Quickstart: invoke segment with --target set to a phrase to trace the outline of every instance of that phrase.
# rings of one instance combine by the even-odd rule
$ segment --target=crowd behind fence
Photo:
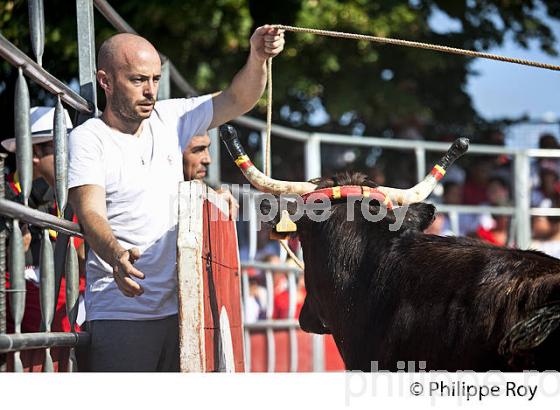
[[[0,213],[5,219],[7,228],[0,231],[0,371],[6,371],[5,354],[13,352],[13,370],[22,371],[20,351],[35,348],[45,348],[44,371],[54,370],[49,348],[57,346],[76,347],[89,343],[87,332],[51,332],[51,325],[62,276],[66,278],[67,315],[73,331],[77,315],[79,271],[74,239],[82,237],[79,226],[72,222],[72,212],[67,203],[67,135],[62,103],[78,111],[78,124],[97,114],[94,6],[118,31],[135,32],[105,0],[76,0],[80,93],[76,92],[42,68],[44,36],[43,0],[29,0],[31,44],[35,59],[30,58],[0,34],[0,56],[18,69],[14,107],[17,168],[22,192],[18,203],[4,199],[4,181],[0,177]],[[299,326],[296,319],[298,308],[298,294],[301,270],[288,265],[257,262],[260,246],[254,211],[247,222],[249,226],[238,242],[247,250],[242,265],[241,285],[244,317],[246,368],[251,369],[251,334],[264,331],[267,342],[267,371],[274,371],[276,358],[274,332],[280,329],[288,331],[290,371],[298,370],[298,340],[296,336]],[[438,210],[449,215],[451,230],[459,234],[459,217],[463,214],[490,214],[512,216],[513,243],[522,249],[531,245],[531,216],[560,216],[560,210],[554,207],[540,208],[530,207],[532,161],[538,158],[560,158],[560,149],[527,149],[472,144],[468,155],[503,155],[511,158],[514,191],[512,204],[505,206],[438,205]],[[54,127],[56,184],[55,190],[59,213],[58,217],[32,209],[27,205],[32,179],[32,157],[29,110],[30,98],[26,78],[33,81],[57,98]],[[370,137],[351,138],[345,135],[304,132],[273,124],[271,137],[290,140],[293,144],[302,144],[304,179],[319,177],[323,172],[322,151],[326,145],[393,149],[412,153],[416,161],[415,176],[418,181],[424,178],[428,165],[428,154],[447,151],[449,144],[440,142],[395,140]],[[25,303],[24,252],[20,222],[43,228],[41,251],[41,279],[40,283],[42,332],[25,334],[20,331]],[[186,96],[197,94],[171,62],[163,55],[162,77],[158,98],[169,98],[171,82]],[[275,316],[274,276],[280,274],[286,277],[284,294],[287,298],[287,314],[281,318]],[[221,175],[220,144],[214,141],[211,154],[214,159],[209,171],[208,180],[213,186],[228,181],[228,175]],[[248,321],[252,283],[264,289],[265,304],[262,314]],[[323,336],[314,335],[312,345],[313,371],[325,370]],[[237,125],[258,132],[263,141],[266,135],[266,123],[244,115],[234,121]],[[6,334],[6,297],[8,297],[15,328],[12,334]],[[53,248],[48,229],[59,232]],[[9,272],[10,288],[6,289],[4,272]],[[69,369],[73,369],[75,362],[71,354]],[[254,192],[249,206],[254,210]],[[0,161],[0,169],[4,169],[4,156]],[[9,240],[9,249],[6,253],[6,236]],[[216,141],[216,130],[210,134]],[[261,272],[256,280],[254,271]],[[281,259],[286,260],[285,254],[280,253]]]

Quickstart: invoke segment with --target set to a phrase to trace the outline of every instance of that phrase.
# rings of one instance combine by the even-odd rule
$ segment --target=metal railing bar
[[[560,208],[531,208],[529,213],[533,216],[560,216]]]
[[[267,365],[267,372],[274,372],[276,367],[276,347],[274,335],[272,327],[266,327]],[[266,289],[267,293],[266,294],[266,316],[267,320],[272,320],[273,315],[274,311],[274,298],[273,275],[272,271],[268,270],[265,273]]]
[[[16,202],[4,199],[0,199],[0,214],[14,219],[18,219],[39,227],[52,229],[58,232],[79,237],[83,237],[79,225],[63,219],[60,219],[54,216],[25,206]]]
[[[294,140],[301,141],[307,141],[311,137],[311,133],[303,131],[294,130],[288,127],[272,124],[271,132],[276,136],[279,136]],[[266,131],[266,122],[264,121],[247,116],[241,116],[231,121],[237,124],[260,131]]]
[[[255,197],[251,195],[249,203],[249,209],[244,208],[243,213],[248,212],[249,216],[249,230],[248,234],[249,238],[249,256],[251,260],[256,258],[258,241],[257,234],[257,214],[255,201]]]
[[[44,20],[44,9],[43,0],[28,0],[29,26],[30,30],[31,44],[33,53],[35,56],[38,64],[42,67],[42,58],[44,50],[45,37]]]
[[[419,182],[423,180],[425,176],[426,172],[426,150],[422,147],[416,147],[415,149],[416,165],[417,177],[416,175],[417,182]]]
[[[66,310],[67,316],[70,326],[70,330],[74,332],[78,313],[79,297],[79,273],[78,258],[74,242],[74,238],[70,237],[68,244],[65,265],[66,295]]]
[[[246,316],[246,309],[247,305],[250,295],[248,274],[241,274],[241,310],[242,324],[245,324],[247,319]],[[250,340],[250,336],[246,328],[243,327],[244,340],[243,341],[243,350],[245,362],[245,370],[250,372],[251,366],[251,356],[250,351],[251,347]]]
[[[288,274],[288,297],[289,301],[288,314],[288,318],[293,318],[295,317],[297,298],[297,273],[292,272]],[[291,328],[288,330],[289,334],[289,338],[290,372],[296,372],[298,363],[298,345],[297,340],[296,329]]]
[[[40,333],[1,334],[0,335],[0,353],[6,353],[25,350],[55,347],[69,347],[84,346],[90,344],[90,335],[86,332],[77,332],[73,333],[65,332],[44,332]]]
[[[64,110],[62,106],[60,98],[58,98],[55,108],[53,134],[54,146],[55,150],[54,155],[55,187],[55,195],[56,201],[60,214],[64,214],[65,209],[67,205],[68,195],[68,180],[67,176],[68,172],[68,137],[66,120]]]
[[[61,99],[67,104],[77,110],[84,113],[93,113],[93,108],[89,106],[88,102],[78,94],[62,82],[41,67],[2,35],[0,33],[0,55],[11,64],[16,67],[21,67],[26,76],[54,95],[61,95]]]
[[[6,230],[2,229],[0,232],[0,273],[0,289],[6,289],[6,276],[2,273],[6,272]],[[6,315],[7,304],[6,303],[6,293],[0,292],[0,334],[5,334],[7,330]],[[0,199],[5,198],[5,176],[4,172],[0,172]],[[0,354],[0,373],[7,371],[6,358],[4,354]],[[4,162],[7,155],[5,154],[0,154],[0,170],[4,170]]]
[[[274,272],[278,271],[283,272],[293,272],[300,273],[303,271],[299,268],[291,265],[285,264],[272,264],[263,262],[251,261],[249,262],[242,262],[241,265],[242,269],[250,268],[254,268],[264,270],[269,270]]]
[[[244,324],[245,328],[250,331],[258,330],[279,329],[288,329],[293,328],[298,329],[300,328],[299,323],[297,319],[271,319],[267,320],[260,320],[256,322],[252,323],[248,323]]]
[[[76,0],[77,46],[78,44],[78,75],[80,87],[80,95],[88,101],[95,111],[94,116],[98,116],[97,103],[97,91],[96,87],[97,83],[96,79],[95,36],[94,11],[92,0]],[[75,125],[80,125],[91,117],[88,115],[79,115]]]
[[[321,372],[325,371],[325,335],[313,334],[312,333],[313,357],[312,361],[313,365],[313,372]]]
[[[530,171],[530,159],[525,152],[520,150],[515,155],[513,166],[513,175],[515,175],[515,183],[513,192],[516,211],[514,215],[516,226],[516,245],[521,249],[526,249],[530,246],[531,240],[530,194],[531,190]]]
[[[30,119],[30,97],[26,79],[21,68],[18,68],[18,77],[16,81],[14,100],[14,132],[17,146],[16,153],[16,167],[18,171],[20,181],[22,201],[24,205],[28,205],[28,199],[31,192],[33,176],[33,152]]]
[[[490,214],[509,215],[513,215],[515,211],[515,207],[498,207],[478,205],[455,205],[435,204],[432,205],[436,206],[437,211],[443,213],[457,212],[461,214]]]
[[[526,152],[527,156],[535,158],[552,158],[556,157],[560,158],[560,149],[527,149]]]
[[[47,332],[51,332],[51,325],[54,318],[56,305],[55,290],[54,252],[49,233],[47,229],[44,228],[41,242],[40,261],[40,304],[43,327]]]
[[[94,0],[94,4],[98,11],[118,30],[122,32],[126,32],[134,34],[138,34],[116,11],[107,1],[103,0]]]
[[[444,152],[448,150],[450,145],[449,143],[428,141],[387,139],[376,137],[366,136],[349,138],[349,135],[337,134],[315,133],[313,134],[318,137],[322,143],[326,143],[344,145],[392,148],[406,150],[414,150],[418,148],[423,148],[428,151]],[[520,149],[480,144],[470,144],[468,154],[500,155],[502,154],[511,155],[518,153]]]
[[[169,60],[170,78],[179,89],[183,93],[187,96],[196,96],[199,94],[195,88],[191,86],[181,74],[174,64]]]

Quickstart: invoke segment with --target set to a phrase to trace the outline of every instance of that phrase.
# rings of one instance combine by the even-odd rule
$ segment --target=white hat
[[[32,139],[32,144],[37,144],[49,141],[53,139],[54,107],[49,107],[40,106],[30,108],[30,115]],[[2,147],[9,152],[16,152],[16,142],[14,137],[1,142]],[[65,108],[64,110],[66,121],[67,131],[70,131],[73,126],[68,112]]]

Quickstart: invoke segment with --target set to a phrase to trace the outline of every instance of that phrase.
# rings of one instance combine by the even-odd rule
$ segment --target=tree
[[[202,92],[210,92],[224,87],[244,62],[248,49],[248,40],[254,27],[267,22],[420,41],[478,50],[484,50],[503,44],[507,34],[524,47],[534,42],[548,53],[555,54],[556,40],[542,16],[560,19],[560,7],[557,2],[492,0],[460,0],[451,2],[440,0],[381,1],[355,0],[285,0],[281,2],[226,0],[190,1],[186,0],[144,1],[123,0],[112,5],[140,33],[149,39],[172,60],[192,85]],[[464,132],[483,125],[483,121],[475,111],[469,96],[464,90],[468,76],[473,75],[468,58],[422,50],[382,45],[369,42],[329,38],[305,34],[286,33],[286,51],[273,62],[274,121],[298,128],[373,135],[391,135],[410,124],[423,124],[425,133],[432,137],[460,130]],[[44,60],[46,69],[68,82],[77,76],[75,9],[62,0],[52,0],[45,3],[47,41]],[[22,0],[0,2],[0,31],[11,41],[28,52],[27,4]],[[460,31],[438,32],[428,23],[434,10],[441,10],[462,27]],[[13,72],[5,63],[0,65],[3,110],[11,106],[9,94]],[[114,32],[100,15],[96,14],[97,44]],[[264,100],[251,114],[264,118]],[[322,122],[317,120],[322,109],[327,113]],[[34,92],[35,99],[45,99],[44,95]]]

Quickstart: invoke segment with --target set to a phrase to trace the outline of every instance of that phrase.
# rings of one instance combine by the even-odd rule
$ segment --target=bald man
[[[176,276],[177,202],[178,183],[183,180],[182,153],[192,136],[199,135],[250,110],[262,95],[266,81],[266,60],[280,53],[284,46],[283,31],[267,26],[256,28],[250,40],[250,53],[246,63],[223,92],[189,99],[177,99],[155,102],[161,73],[161,62],[156,49],[144,38],[130,34],[118,34],[105,41],[99,49],[97,79],[106,96],[106,106],[101,117],[88,120],[72,132],[69,139],[69,197],[91,249],[87,261],[86,313],[91,339],[88,357],[91,371],[178,371],[179,364]]]

